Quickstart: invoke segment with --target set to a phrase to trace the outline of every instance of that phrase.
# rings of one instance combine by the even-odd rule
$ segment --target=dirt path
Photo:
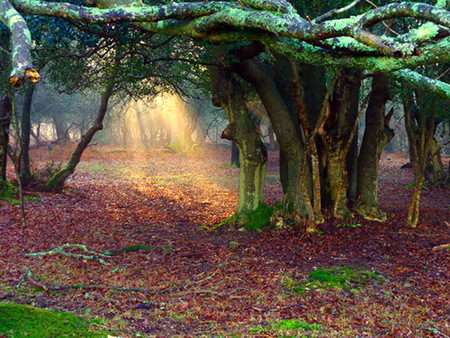
[[[237,169],[226,166],[228,153],[211,151],[184,157],[161,153],[91,152],[64,194],[39,194],[40,200],[27,203],[28,229],[21,229],[17,207],[0,200],[0,299],[71,311],[77,314],[107,318],[106,326],[119,330],[122,337],[130,337],[137,333],[146,336],[244,336],[275,337],[286,334],[327,337],[365,336],[418,337],[450,335],[450,260],[448,251],[431,251],[434,246],[450,242],[450,228],[444,222],[450,219],[448,190],[431,189],[424,191],[421,227],[413,230],[405,227],[406,207],[412,190],[405,187],[410,181],[410,173],[397,169],[402,159],[384,158],[380,184],[383,207],[390,217],[385,224],[355,219],[355,227],[338,227],[338,222],[329,222],[321,227],[322,234],[309,236],[292,229],[273,230],[259,233],[220,229],[208,231],[233,212],[236,206]],[[299,295],[294,288],[315,269],[336,266],[354,266],[378,273],[386,282],[371,282],[363,287],[349,290],[313,290]],[[110,264],[58,255],[26,256],[26,253],[47,251],[66,243],[79,243],[98,253],[139,244],[154,249],[134,251],[106,259]],[[19,269],[26,265],[41,284],[65,286],[76,284],[118,286],[143,289],[139,292],[121,292],[107,289],[50,291],[35,290],[26,283],[19,289],[14,289],[22,275]],[[269,202],[277,201],[281,192],[276,179],[276,168],[271,165],[266,192]],[[275,324],[288,318],[321,326],[315,330],[278,328]],[[237,249],[229,243],[238,242]]]

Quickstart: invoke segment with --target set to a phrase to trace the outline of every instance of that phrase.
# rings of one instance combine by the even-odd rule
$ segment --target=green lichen
[[[435,7],[436,5],[436,7],[447,8],[449,5],[448,0],[437,0],[436,3]]]

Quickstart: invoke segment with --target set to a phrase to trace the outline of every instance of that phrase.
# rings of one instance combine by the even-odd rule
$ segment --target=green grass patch
[[[20,337],[38,337],[42,338],[51,337],[107,337],[109,333],[96,331],[90,327],[92,322],[87,319],[76,316],[72,314],[53,310],[47,310],[25,305],[9,303],[0,303],[0,336],[17,338]]]
[[[331,289],[350,290],[355,291],[364,286],[371,283],[382,282],[386,281],[379,275],[375,272],[355,267],[335,267],[327,269],[318,269],[312,272],[308,278],[299,283],[291,279],[287,278],[283,281],[283,286],[290,288],[297,293],[302,294],[309,291],[322,291]]]

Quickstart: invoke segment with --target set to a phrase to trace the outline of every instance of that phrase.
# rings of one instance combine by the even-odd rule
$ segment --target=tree
[[[9,130],[11,122],[12,114],[12,108],[9,96],[5,96],[2,100],[0,110],[0,181],[6,181],[7,179],[6,175],[7,163],[8,150],[9,138]]]

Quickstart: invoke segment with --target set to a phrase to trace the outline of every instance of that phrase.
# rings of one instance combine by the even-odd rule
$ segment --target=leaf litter
[[[405,226],[407,207],[412,191],[405,186],[413,181],[411,171],[399,168],[407,160],[397,156],[383,156],[380,177],[380,197],[382,209],[388,213],[389,220],[383,223],[356,219],[351,221],[356,227],[337,227],[342,222],[331,220],[320,226],[320,235],[307,235],[298,229],[276,229],[259,232],[216,228],[219,223],[233,214],[237,206],[238,169],[228,167],[229,151],[208,148],[204,153],[175,155],[157,151],[111,151],[93,146],[62,194],[28,192],[40,198],[26,203],[28,228],[22,228],[17,206],[0,200],[0,300],[71,312],[78,315],[108,319],[103,329],[114,328],[124,337],[142,336],[225,337],[233,335],[271,337],[301,335],[319,337],[363,336],[418,337],[445,337],[450,335],[450,259],[448,250],[432,251],[433,247],[450,242],[450,197],[447,189],[430,187],[423,193],[420,226],[414,230]],[[297,285],[308,279],[315,270],[355,267],[379,274],[384,281],[367,282],[361,287],[347,290],[330,288],[297,293],[289,283]],[[109,265],[94,260],[58,255],[28,256],[29,253],[47,252],[68,243],[85,245],[91,252],[101,253],[142,246],[148,250],[133,250],[105,258]],[[266,202],[272,204],[281,197],[281,186],[272,178],[265,184]],[[278,173],[276,154],[270,154],[268,173],[271,178]],[[49,160],[49,154],[34,153],[36,168]],[[24,267],[32,271],[36,285],[22,281]],[[280,325],[285,321],[303,325]],[[38,285],[47,285],[49,290],[39,289]],[[74,284],[91,288],[71,288]],[[321,328],[309,331],[301,327]]]

